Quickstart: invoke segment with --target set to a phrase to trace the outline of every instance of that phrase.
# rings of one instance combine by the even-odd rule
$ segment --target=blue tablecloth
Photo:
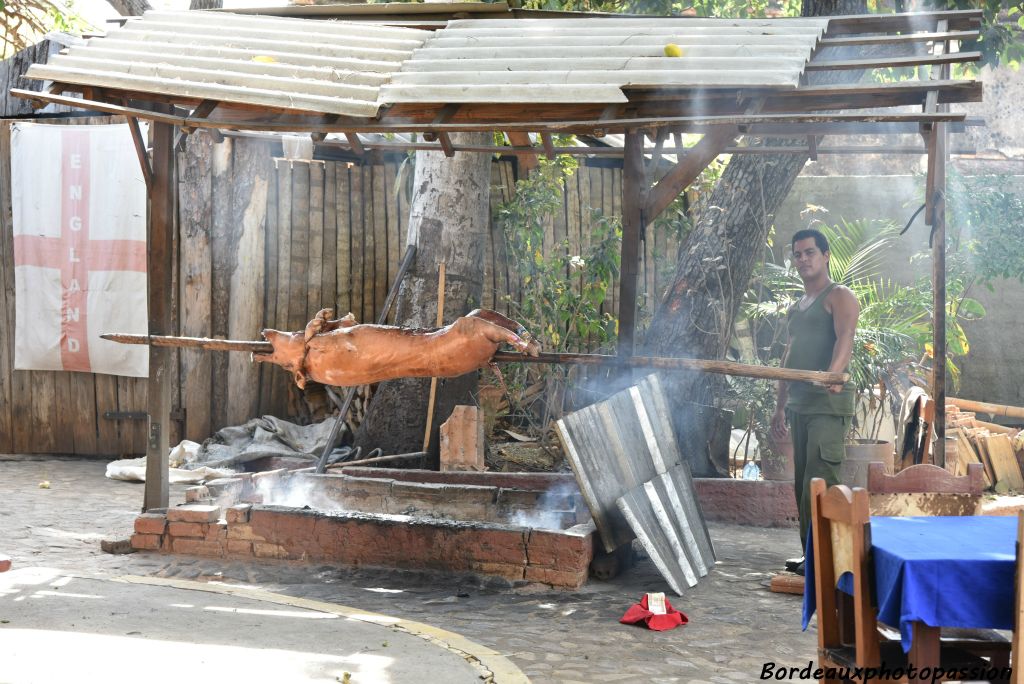
[[[871,517],[871,547],[879,621],[900,629],[904,652],[910,650],[913,621],[919,620],[930,626],[947,627],[1013,629],[1014,581],[1016,562],[1015,548],[1017,529],[1017,516],[970,516],[966,517]],[[802,627],[806,629],[815,610],[815,581],[813,571],[813,549],[809,538],[807,545],[806,575]],[[841,589],[852,592],[852,582],[848,572],[838,583]]]

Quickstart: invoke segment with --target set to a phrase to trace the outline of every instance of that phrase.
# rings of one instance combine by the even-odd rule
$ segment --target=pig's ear
[[[298,370],[293,371],[293,375],[295,382],[299,389],[305,389],[306,379],[305,374]]]

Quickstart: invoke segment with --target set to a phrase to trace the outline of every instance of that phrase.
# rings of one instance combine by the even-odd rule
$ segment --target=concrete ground
[[[699,684],[759,681],[766,664],[802,668],[815,658],[816,633],[800,631],[800,597],[769,593],[766,583],[787,557],[800,553],[796,531],[714,524],[710,527],[720,562],[711,574],[682,597],[673,596],[648,559],[608,583],[592,580],[579,592],[559,592],[533,587],[513,589],[499,582],[431,573],[313,565],[284,561],[234,561],[145,553],[113,555],[100,551],[101,538],[128,534],[142,503],[143,486],[105,479],[105,461],[0,457],[0,553],[12,557],[13,571],[0,576],[0,682],[118,681],[118,674],[164,675],[172,665],[182,669],[174,679],[259,682],[264,674],[278,682],[345,682],[398,682],[473,681],[489,672],[495,681],[571,682],[684,682]],[[647,591],[664,591],[691,622],[682,628],[660,633],[617,623],[624,611]],[[78,662],[77,677],[31,678],[42,666],[60,668],[62,651],[79,654],[100,669],[94,679]],[[253,676],[239,679],[223,673],[231,663],[250,663]],[[171,486],[171,504],[182,502],[184,487]],[[295,663],[288,677],[273,669],[282,662]],[[282,650],[289,658],[272,657]]]

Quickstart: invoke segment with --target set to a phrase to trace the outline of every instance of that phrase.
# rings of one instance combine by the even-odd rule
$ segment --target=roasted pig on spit
[[[302,389],[309,380],[333,386],[355,386],[404,377],[456,377],[488,365],[501,344],[508,344],[523,353],[536,357],[540,347],[521,325],[494,311],[478,309],[439,329],[414,329],[383,325],[356,324],[352,313],[332,321],[333,309],[322,309],[302,332],[285,332],[269,329],[262,331],[263,336],[273,347],[273,352],[252,354],[255,361],[274,363],[291,372],[297,385]]]

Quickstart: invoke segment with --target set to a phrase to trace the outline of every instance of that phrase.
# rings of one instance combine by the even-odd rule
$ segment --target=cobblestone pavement
[[[233,561],[144,553],[112,555],[100,551],[101,538],[128,534],[143,499],[143,485],[106,480],[104,461],[63,459],[31,460],[0,457],[0,552],[10,556],[15,567],[42,566],[80,574],[110,577],[129,574],[242,584],[297,597],[327,601],[422,622],[452,631],[504,654],[535,682],[676,682],[725,684],[758,681],[764,663],[802,667],[815,657],[815,631],[800,632],[800,597],[769,593],[766,583],[785,558],[800,554],[796,531],[713,524],[710,528],[720,562],[711,574],[682,598],[668,594],[674,605],[690,617],[688,626],[661,633],[617,623],[622,613],[646,591],[669,591],[651,563],[646,558],[611,582],[592,580],[579,592],[559,592],[531,587],[517,588],[451,575],[306,565],[287,561]],[[171,505],[184,501],[184,486],[171,485]]]

